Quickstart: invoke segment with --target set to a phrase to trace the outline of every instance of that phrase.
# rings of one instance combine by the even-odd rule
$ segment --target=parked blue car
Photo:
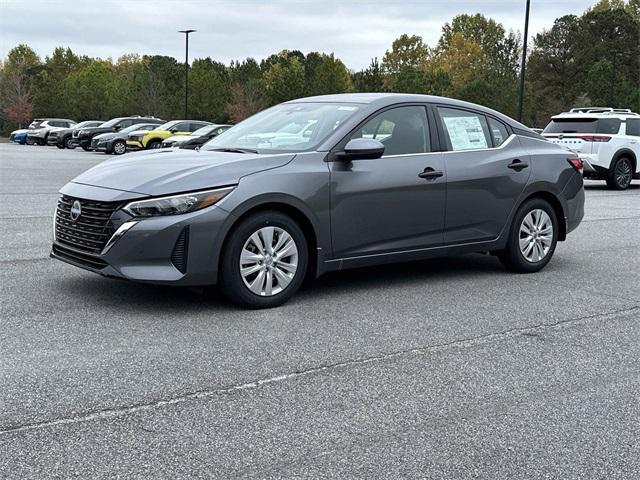
[[[22,129],[11,132],[10,137],[10,141],[13,141],[20,144],[25,144],[27,137],[28,129]]]

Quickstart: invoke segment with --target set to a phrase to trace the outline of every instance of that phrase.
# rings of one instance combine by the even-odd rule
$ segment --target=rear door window
[[[451,108],[438,107],[438,112],[442,125],[447,146],[447,150],[452,151],[460,151],[484,149],[492,147],[489,130],[485,116],[481,114],[468,111]]]

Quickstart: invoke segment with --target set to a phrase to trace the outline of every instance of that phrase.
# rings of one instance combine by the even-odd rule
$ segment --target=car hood
[[[29,132],[29,129],[19,129],[12,132],[11,131],[11,135],[16,135],[25,133]]]
[[[84,128],[75,129],[73,130],[84,131],[86,132],[86,134],[94,136],[101,133],[112,132],[114,132],[113,128],[109,127],[82,127]]]
[[[195,137],[191,135],[175,135],[169,137],[164,140],[166,142],[176,142],[181,143],[197,137]]]
[[[261,155],[257,154],[205,151],[163,149],[129,154],[112,160],[108,160],[90,169],[72,180],[73,183],[88,185],[152,196],[162,195],[235,184],[244,176],[261,171],[278,167],[286,164],[294,158],[295,154]]]

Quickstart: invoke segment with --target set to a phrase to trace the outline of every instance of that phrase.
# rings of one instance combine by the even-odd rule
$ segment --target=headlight
[[[147,217],[171,215],[189,213],[215,204],[234,189],[236,187],[227,187],[217,189],[178,195],[131,202],[122,209],[134,217]]]

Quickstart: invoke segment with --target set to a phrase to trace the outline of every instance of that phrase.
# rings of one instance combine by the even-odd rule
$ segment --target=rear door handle
[[[519,171],[523,169],[528,168],[528,164],[518,159],[514,159],[507,167],[514,170]]]
[[[426,167],[424,171],[418,174],[419,177],[424,179],[431,180],[441,177],[444,175],[444,171],[437,171],[430,167]]]

